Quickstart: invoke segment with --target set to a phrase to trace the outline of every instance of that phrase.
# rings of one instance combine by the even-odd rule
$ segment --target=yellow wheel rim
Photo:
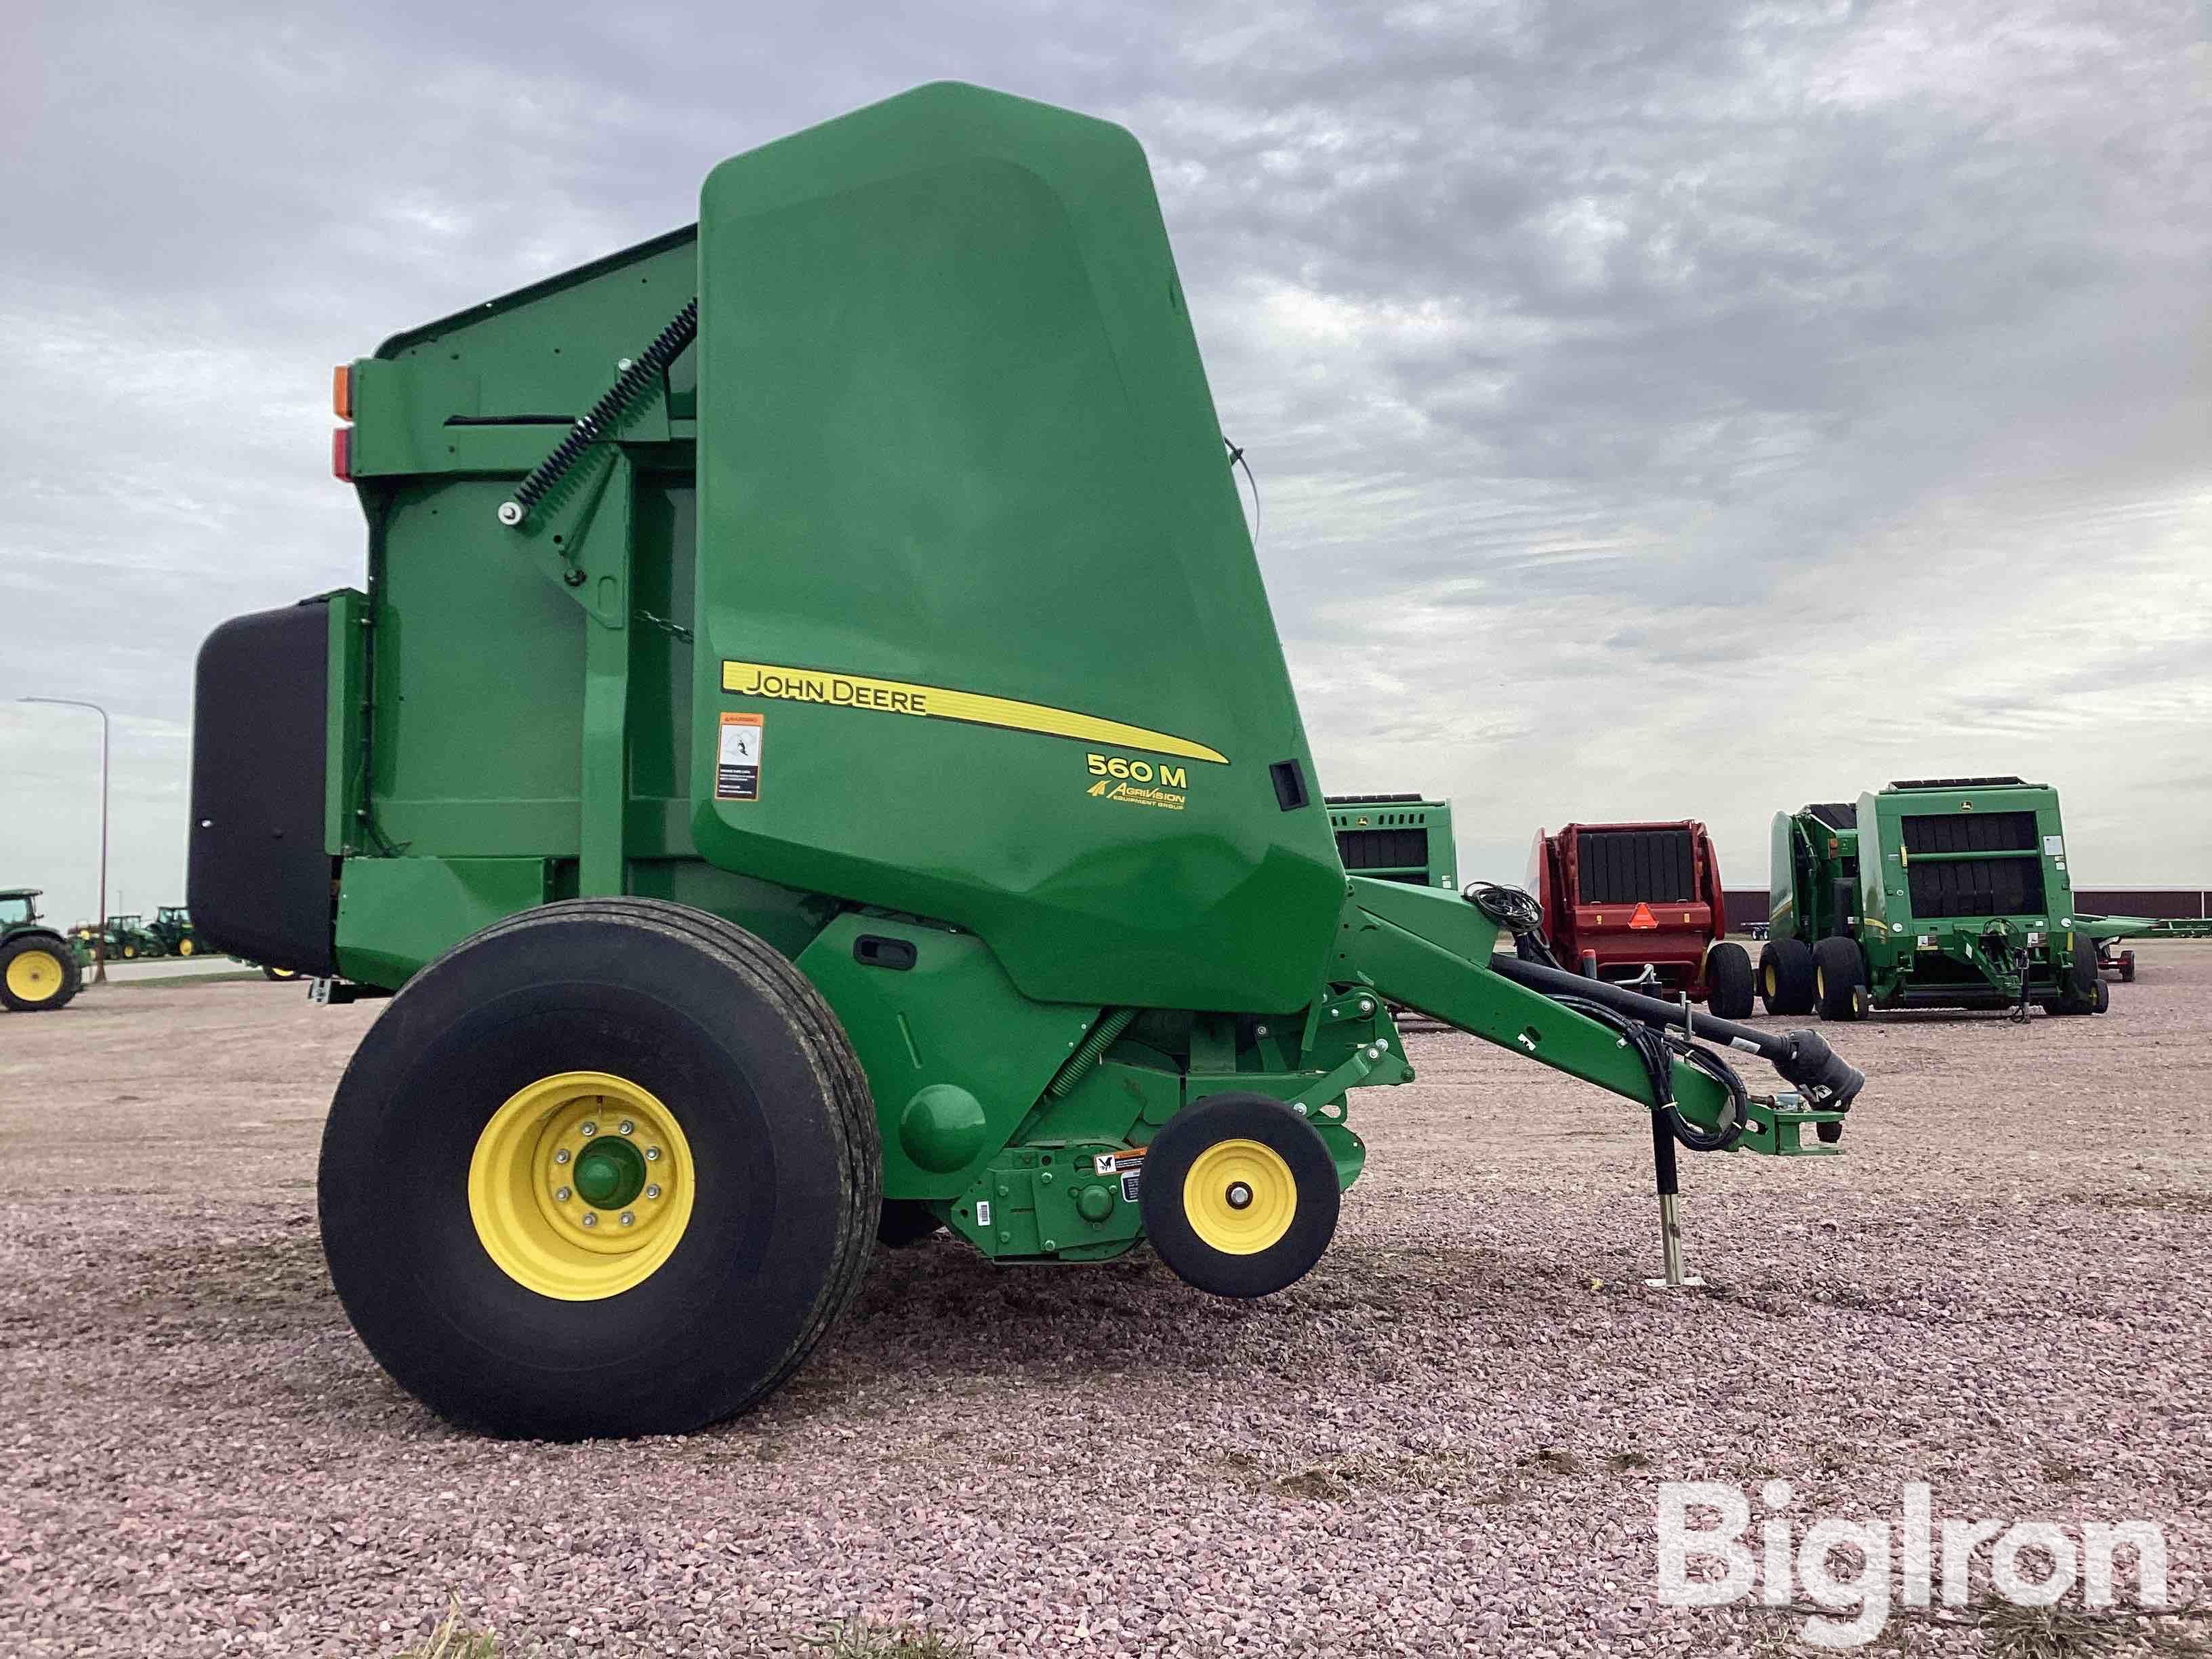
[[[1277,1243],[1287,1231],[1297,1209],[1296,1180],[1286,1162],[1273,1148],[1250,1139],[1232,1139],[1214,1143],[1198,1157],[1184,1179],[1182,1197],[1185,1216],[1197,1237],[1208,1247],[1224,1254],[1242,1255],[1258,1254]]]
[[[1778,976],[1775,968],[1770,963],[1765,968],[1763,976],[1765,993],[1770,996],[1776,995],[1778,989]]]
[[[194,941],[189,938],[179,941],[177,951],[179,956],[188,957],[195,953],[196,946]]]
[[[49,1000],[58,994],[65,981],[63,965],[50,951],[34,949],[22,951],[10,961],[6,970],[6,981],[9,993],[24,1002],[40,1002]]]
[[[1825,970],[1816,966],[1815,977],[1815,986],[1816,994],[1824,1000],[1826,995],[1825,980]]]
[[[578,1071],[551,1075],[520,1090],[496,1111],[478,1137],[469,1171],[469,1203],[477,1237],[492,1261],[511,1279],[543,1296],[568,1301],[601,1300],[634,1288],[661,1267],[679,1243],[691,1214],[696,1188],[688,1143],[674,1114],[648,1090],[612,1073]]]

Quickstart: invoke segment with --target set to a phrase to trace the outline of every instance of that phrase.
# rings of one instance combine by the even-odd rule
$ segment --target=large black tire
[[[396,1380],[452,1423],[494,1435],[560,1439],[690,1431],[757,1403],[794,1372],[854,1297],[872,1248],[880,1205],[881,1150],[866,1079],[832,1010],[790,962],[738,926],[662,901],[610,897],[557,902],[497,922],[445,953],[392,997],[342,1079],[324,1136],[319,1183],[325,1255],[341,1300],[370,1352]],[[495,1256],[471,1177],[487,1127],[528,1090],[579,1073],[606,1073],[649,1095],[674,1120],[684,1152],[653,1167],[673,1178],[689,1164],[688,1218],[665,1254],[637,1283],[583,1300],[540,1292]],[[580,1198],[586,1158],[573,1164]]]
[[[1762,949],[1759,962],[1759,994],[1766,1013],[1771,1016],[1801,1016],[1812,1012],[1815,997],[1814,958],[1811,948],[1800,939],[1787,938],[1770,939]]]
[[[1756,981],[1751,959],[1742,946],[1727,941],[1713,945],[1706,958],[1705,975],[1708,988],[1707,1006],[1714,1016],[1730,1020],[1741,1020],[1753,1015]]]
[[[1340,1194],[1334,1162],[1320,1135],[1305,1119],[1279,1100],[1253,1092],[1232,1091],[1207,1097],[1176,1113],[1150,1142],[1143,1164],[1139,1199],[1147,1238],[1160,1258],[1185,1282],[1213,1294],[1247,1299],[1267,1296],[1297,1281],[1317,1262],[1333,1237],[1340,1211]],[[1234,1142],[1259,1143],[1288,1178],[1288,1194],[1262,1192],[1256,1201],[1249,1186],[1232,1176],[1221,1196],[1237,1214],[1262,1218],[1279,1198],[1288,1199],[1287,1224],[1264,1247],[1245,1250],[1220,1248],[1200,1233],[1207,1222],[1188,1206],[1189,1178],[1200,1160]],[[1243,1188],[1245,1202],[1237,1205],[1234,1194]],[[1199,1202],[1211,1203],[1213,1194],[1201,1192]]]
[[[1856,939],[1833,936],[1819,940],[1813,947],[1816,1010],[1824,1020],[1852,1021],[1865,1018],[1870,1006],[1865,979],[1864,961]]]
[[[36,933],[16,936],[0,947],[0,1006],[18,1012],[52,1012],[66,1006],[82,988],[82,969],[73,949],[61,937]]]

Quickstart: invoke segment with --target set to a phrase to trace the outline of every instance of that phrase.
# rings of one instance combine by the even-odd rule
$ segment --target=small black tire
[[[20,935],[0,945],[0,1006],[16,1012],[46,1012],[65,1007],[82,987],[82,968],[73,950],[60,938],[35,933]]]
[[[2093,1013],[2101,1015],[2108,1011],[2110,1005],[2110,994],[2109,987],[2100,977],[2094,988]]]
[[[1711,946],[1706,959],[1707,1006],[1715,1016],[1733,1021],[1747,1018],[1753,1015],[1756,981],[1749,954],[1739,945],[1723,941]]]
[[[1153,1138],[1145,1157],[1139,1199],[1146,1233],[1156,1253],[1183,1281],[1211,1294],[1249,1299],[1272,1294],[1298,1280],[1317,1262],[1333,1237],[1341,1204],[1336,1166],[1325,1142],[1306,1120],[1281,1101],[1253,1092],[1232,1091],[1206,1097],[1178,1112]],[[1207,1169],[1219,1169],[1225,1184],[1220,1194],[1201,1190]],[[1256,1144],[1265,1156],[1241,1150]]]
[[[2135,982],[2136,969],[2136,959],[2134,951],[2129,951],[2120,954],[2118,960],[2118,978],[2124,984]]]
[[[557,1439],[690,1432],[763,1400],[797,1370],[854,1299],[871,1255],[880,1208],[881,1146],[866,1075],[831,1008],[788,960],[739,926],[684,906],[632,897],[551,903],[494,923],[432,962],[389,1001],[340,1080],[324,1137],[318,1181],[325,1251],[340,1299],[369,1351],[395,1380],[451,1423],[490,1435]],[[615,1290],[602,1277],[580,1297],[528,1284],[524,1268],[495,1255],[497,1227],[479,1216],[475,1177],[503,1121],[526,1122],[538,1089],[577,1089],[592,1099],[594,1076],[607,1076],[668,1116],[668,1158],[652,1167],[687,1207],[669,1243]],[[587,1170],[539,1146],[498,1176],[516,1213],[527,1214],[541,1157],[572,1170],[581,1202]],[[561,1270],[589,1275],[605,1254],[571,1250]]]
[[[920,1200],[884,1199],[877,1227],[877,1242],[885,1249],[904,1249],[917,1243],[944,1229],[944,1223],[927,1204]]]
[[[1788,937],[1769,939],[1762,949],[1759,963],[1759,994],[1768,1015],[1798,1016],[1812,1012],[1815,998],[1814,956],[1811,948],[1800,939]]]
[[[297,980],[301,976],[298,970],[262,965],[260,970],[264,978],[272,981],[287,982]]]
[[[1814,994],[1817,1011],[1823,1020],[1852,1021],[1864,1018],[1869,1010],[1863,962],[1857,942],[1849,938],[1833,936],[1821,939],[1812,948],[1814,964]]]

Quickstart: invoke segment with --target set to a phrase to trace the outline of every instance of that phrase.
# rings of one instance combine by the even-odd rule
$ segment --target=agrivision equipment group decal
[[[1228,757],[1211,747],[1182,737],[1062,708],[980,693],[824,670],[726,659],[722,665],[721,690],[738,696],[817,703],[878,714],[943,720],[1109,744],[1213,764],[1228,765]]]

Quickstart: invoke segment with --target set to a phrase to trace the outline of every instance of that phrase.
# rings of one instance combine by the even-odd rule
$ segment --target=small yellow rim
[[[1778,975],[1776,969],[1771,963],[1766,964],[1763,971],[1764,988],[1769,997],[1778,994]]]
[[[180,940],[178,946],[178,954],[185,957],[196,953],[195,941],[188,938]]]
[[[504,1103],[479,1134],[469,1169],[469,1203],[477,1237],[489,1257],[509,1278],[542,1296],[568,1301],[599,1300],[621,1294],[647,1279],[667,1261],[684,1235],[694,1206],[695,1183],[689,1144],[674,1114],[651,1091],[616,1074],[574,1070],[549,1076],[523,1088]],[[586,1155],[595,1172],[611,1164],[641,1174],[641,1184],[619,1183],[610,1200],[585,1197]]]
[[[10,960],[6,971],[6,982],[10,994],[25,1002],[44,1002],[58,994],[65,981],[62,963],[50,952],[41,949],[25,950]]]
[[[1826,995],[1824,969],[1816,966],[1815,974],[1815,986],[1816,994],[1824,999]]]
[[[1185,1216],[1197,1237],[1210,1248],[1226,1255],[1253,1255],[1274,1246],[1288,1231],[1297,1208],[1296,1180],[1285,1160],[1270,1146],[1247,1138],[1215,1142],[1195,1159],[1184,1181],[1182,1196]]]

